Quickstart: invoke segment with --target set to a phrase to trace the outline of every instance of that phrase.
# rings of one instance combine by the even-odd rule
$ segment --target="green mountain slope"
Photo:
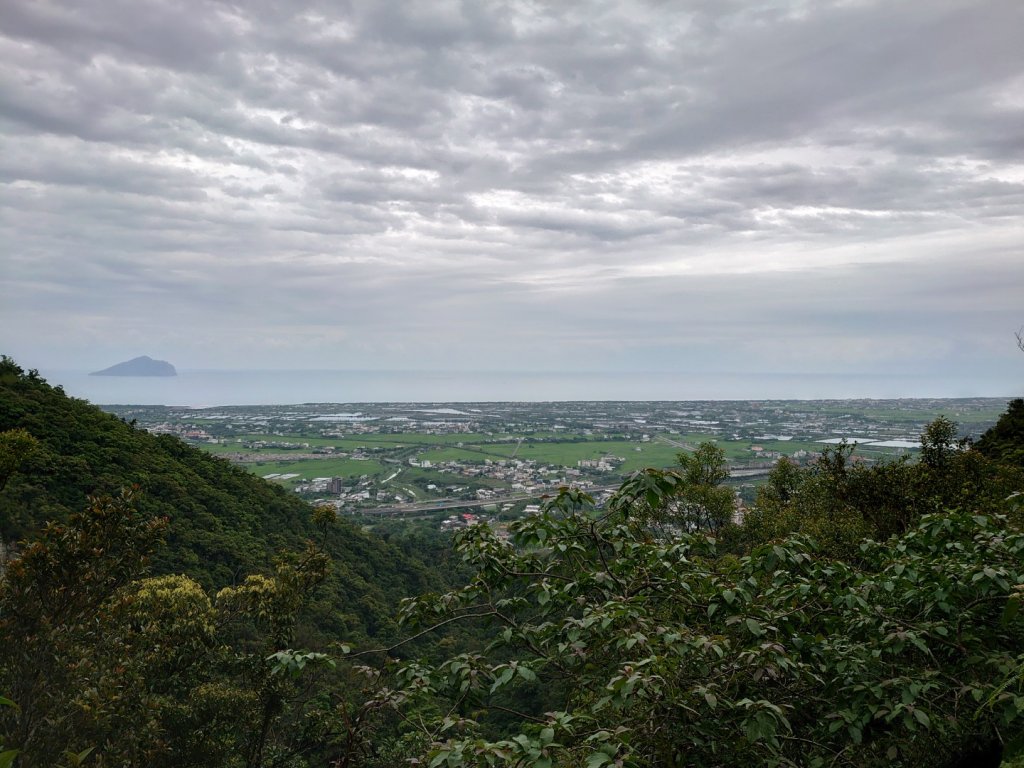
[[[152,565],[155,573],[185,573],[212,590],[240,581],[248,573],[267,570],[275,554],[299,549],[312,531],[309,506],[277,487],[171,437],[150,435],[81,400],[67,397],[60,387],[52,387],[33,372],[25,372],[7,357],[0,359],[0,432],[22,427],[40,443],[0,492],[0,538],[8,544],[35,534],[49,520],[64,520],[70,512],[84,508],[88,494],[114,494],[127,485],[137,484],[143,491],[140,509],[149,514],[168,517],[170,524],[168,542]],[[429,568],[403,552],[342,522],[331,532],[327,545],[335,566],[329,581],[318,591],[313,620],[317,630],[336,638],[391,635],[390,616],[399,598],[427,590],[435,583]]]
[[[990,458],[1005,464],[1013,464],[1024,469],[1024,399],[1018,398],[1009,403],[1007,411],[1002,415],[997,423],[982,435],[975,445],[975,449]]]

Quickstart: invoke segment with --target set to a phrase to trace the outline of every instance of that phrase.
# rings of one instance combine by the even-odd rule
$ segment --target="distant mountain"
[[[93,372],[89,375],[100,376],[177,376],[176,370],[173,365],[168,362],[160,360],[155,360],[147,356],[140,356],[128,361],[122,362],[100,371]]]

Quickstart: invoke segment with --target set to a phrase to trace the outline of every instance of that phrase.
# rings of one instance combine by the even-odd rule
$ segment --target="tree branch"
[[[491,610],[473,614],[469,613],[449,618],[431,626],[414,635],[408,637],[389,647],[374,649],[370,649],[347,655],[346,658],[355,658],[367,655],[385,653],[390,653],[405,644],[415,640],[440,628],[448,624],[465,619],[481,618],[483,617],[497,615],[497,610]]]

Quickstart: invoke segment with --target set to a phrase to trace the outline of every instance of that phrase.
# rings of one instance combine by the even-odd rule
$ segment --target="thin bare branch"
[[[494,615],[497,615],[497,611],[491,610],[478,613],[470,613],[458,615],[442,621],[431,626],[414,635],[408,637],[389,647],[373,649],[369,649],[348,655],[346,658],[350,659],[373,654],[390,653],[406,643],[410,642],[430,633],[446,625],[460,620],[478,618]]]

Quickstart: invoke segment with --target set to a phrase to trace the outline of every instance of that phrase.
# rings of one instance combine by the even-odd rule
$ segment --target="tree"
[[[955,452],[963,447],[957,440],[957,427],[956,423],[941,415],[928,425],[921,437],[921,461],[933,471],[941,471],[946,468]]]
[[[1009,403],[1006,411],[992,427],[984,433],[973,446],[975,450],[993,461],[1024,468],[1024,399],[1016,398]]]
[[[738,538],[741,550],[748,550],[752,543],[762,543],[784,535],[794,529],[792,510],[797,501],[797,496],[807,476],[796,463],[784,456],[770,471],[765,482],[757,489],[755,502],[752,507],[745,512]]]
[[[749,546],[796,533],[807,535],[814,539],[820,551],[834,557],[855,561],[859,556],[859,547],[865,537],[872,535],[871,512],[857,506],[871,495],[867,492],[875,475],[864,474],[868,471],[850,460],[855,447],[844,442],[837,445],[824,447],[821,456],[808,468],[801,470],[794,465],[782,464],[770,474],[766,488],[759,492],[754,508],[747,512],[741,538]]]
[[[968,511],[993,507],[1008,515],[1020,514],[1003,504],[1008,495],[1024,486],[1024,474],[1016,470],[1009,461],[994,461],[978,450],[968,450],[968,442],[957,439],[957,425],[942,416],[927,426],[922,436],[921,460],[915,464],[906,457],[870,464],[852,461],[854,446],[843,443],[823,449],[821,457],[807,469],[779,464],[759,491],[755,505],[748,512],[739,540],[749,542],[765,541],[792,533],[803,533],[814,538],[821,551],[849,561],[858,560],[860,542],[867,537],[881,539],[904,533],[926,514],[958,509]],[[1011,453],[1018,450],[1012,429],[1008,429],[1005,445]],[[994,451],[992,440],[983,438],[985,450]]]
[[[735,510],[733,490],[721,484],[730,476],[724,451],[712,442],[707,441],[701,443],[695,452],[682,452],[676,455],[680,466],[680,482],[678,486],[676,503],[668,506],[672,511],[671,519],[685,530],[703,530],[717,532],[729,524]]]
[[[107,640],[102,634],[102,622],[96,619],[118,592],[140,575],[165,531],[165,520],[144,518],[135,511],[133,490],[115,497],[96,497],[84,512],[73,515],[67,524],[49,524],[40,538],[7,563],[0,584],[0,636],[19,640],[0,644],[0,687],[19,705],[17,710],[8,710],[0,716],[0,725],[27,764],[55,765],[64,752],[91,735],[113,716],[108,705],[121,695],[120,661],[95,651]]]
[[[0,574],[0,636],[19,640],[0,644],[0,689],[19,705],[0,711],[0,742],[15,749],[24,765],[53,765],[81,754],[102,765],[192,766],[206,768],[283,764],[301,751],[331,741],[313,725],[324,720],[324,689],[313,676],[300,673],[327,660],[322,652],[292,650],[299,618],[330,567],[322,548],[334,521],[333,510],[313,513],[319,535],[303,553],[280,558],[272,575],[255,574],[211,599],[198,582],[181,574],[145,578],[146,564],[165,534],[167,521],[138,512],[136,489],[114,497],[98,497],[65,524],[50,524],[38,540],[26,545]]]
[[[603,510],[580,491],[564,489],[542,513],[511,525],[512,541],[504,541],[483,525],[461,533],[456,546],[475,574],[465,588],[408,603],[406,622],[464,621],[477,623],[495,639],[483,653],[458,655],[439,665],[408,664],[397,677],[411,701],[418,695],[448,702],[446,715],[423,728],[435,744],[429,756],[431,766],[646,766],[729,765],[810,766],[953,765],[970,755],[977,766],[999,764],[1000,736],[1020,727],[1024,713],[1022,680],[1006,677],[1023,650],[1019,584],[1024,583],[1024,534],[996,516],[955,512],[925,516],[903,536],[885,541],[862,540],[856,566],[823,556],[811,539],[800,535],[757,547],[741,559],[722,556],[704,533],[683,533],[672,540],[652,537],[634,505],[671,504],[676,482],[651,470],[628,480]],[[488,738],[488,715],[512,712],[518,726],[504,737]],[[540,693],[539,707],[523,707]]]
[[[0,491],[3,490],[11,476],[25,464],[38,447],[38,442],[33,436],[23,429],[12,429],[0,433]]]
[[[216,603],[221,622],[242,622],[254,629],[259,641],[246,644],[252,649],[239,660],[238,671],[241,675],[243,688],[253,692],[250,723],[253,727],[241,730],[248,733],[239,745],[245,752],[245,768],[262,768],[275,733],[275,727],[283,718],[298,692],[295,688],[296,674],[281,674],[282,670],[302,672],[307,662],[326,658],[320,653],[295,653],[291,648],[298,616],[316,588],[325,579],[330,561],[312,541],[304,554],[294,562],[280,561],[273,578],[252,574],[239,586],[222,589],[217,595]],[[287,754],[290,733],[286,729],[278,735],[277,757]],[[264,661],[274,662],[269,670]],[[321,513],[321,521],[327,520]]]
[[[802,483],[802,477],[799,465],[787,457],[782,457],[776,464],[769,473],[765,484],[758,488],[758,506],[769,503],[774,503],[784,505],[788,504],[796,497]]]

